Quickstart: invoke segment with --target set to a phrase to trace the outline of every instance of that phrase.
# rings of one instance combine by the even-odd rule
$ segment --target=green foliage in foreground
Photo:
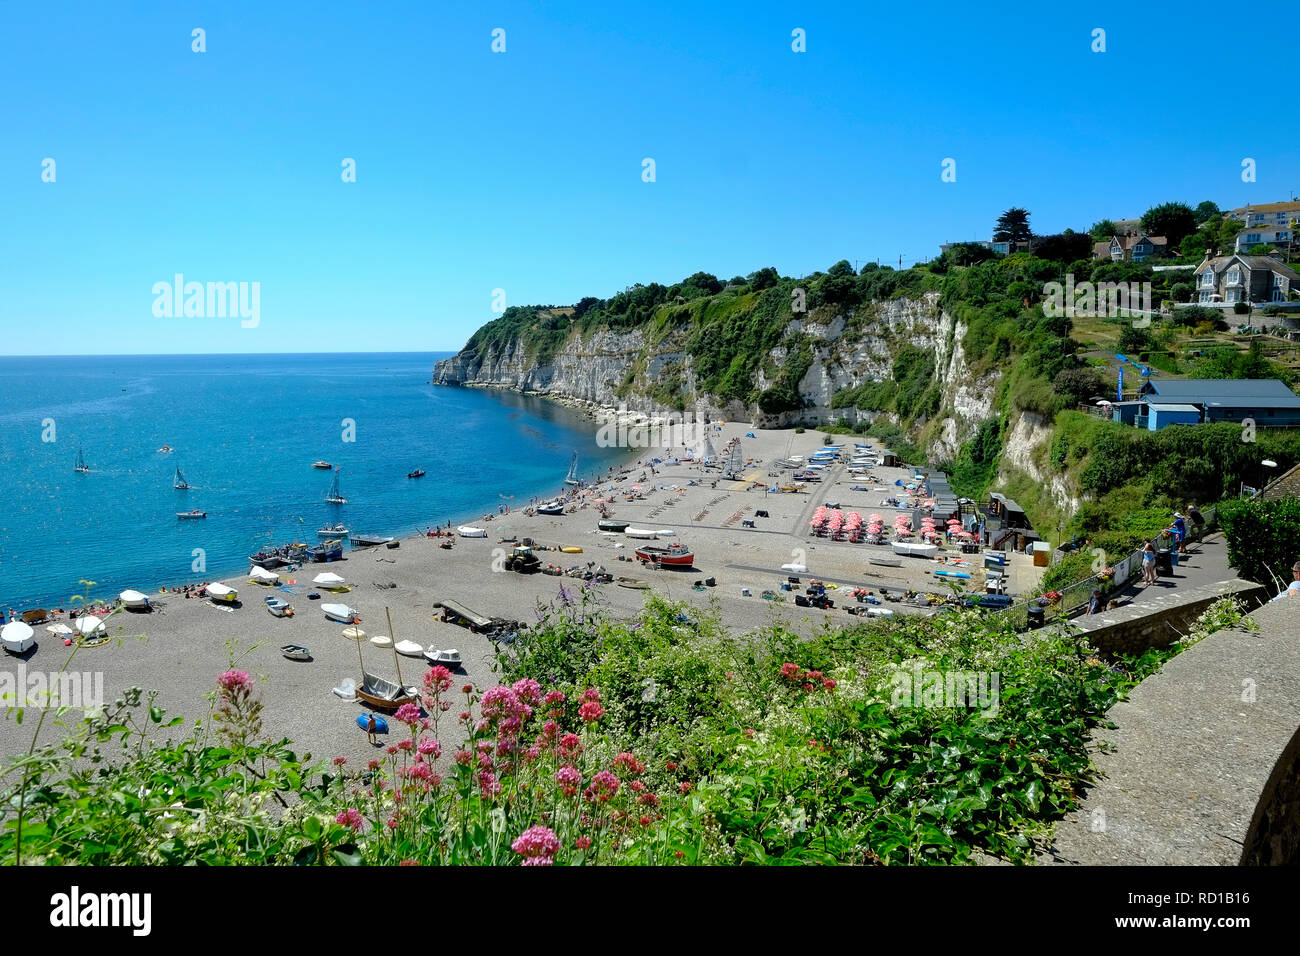
[[[594,593],[575,599],[562,589],[560,605],[498,659],[508,686],[458,689],[447,671],[432,667],[424,679],[423,705],[397,711],[395,745],[366,768],[313,766],[264,732],[258,690],[249,675],[233,670],[219,677],[210,717],[180,739],[167,739],[163,712],[132,690],[99,717],[69,726],[67,740],[6,763],[0,771],[0,803],[9,814],[0,830],[0,856],[6,863],[93,864],[525,864],[962,863],[978,850],[1015,861],[1027,861],[1035,838],[1072,806],[1093,772],[1084,741],[1113,703],[1178,649],[1106,664],[1076,634],[1045,630],[1026,643],[988,618],[962,614],[832,630],[806,641],[777,625],[737,640],[709,613],[651,598],[638,618],[624,622],[593,612]],[[957,674],[986,675],[978,697],[944,698],[944,677]],[[1223,601],[1196,637],[1241,620],[1235,606]],[[915,697],[898,695],[900,671],[918,678]]]
[[[1267,501],[1254,498],[1233,500],[1219,506],[1218,517],[1226,536],[1230,563],[1242,577],[1255,582],[1288,585],[1292,579],[1291,568],[1300,557],[1300,500],[1293,496]]]

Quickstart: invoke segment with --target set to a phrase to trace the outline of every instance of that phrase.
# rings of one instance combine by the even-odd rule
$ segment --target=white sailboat
[[[572,454],[568,474],[564,480],[564,484],[577,487],[581,482],[577,475],[577,468],[578,456],[576,450]]]
[[[175,469],[174,488],[177,490],[190,490],[190,486],[187,481],[182,471],[178,468]]]
[[[342,496],[340,490],[339,475],[339,471],[335,470],[331,485],[324,500],[329,503],[341,505],[346,503],[347,499]]]
[[[88,473],[90,470],[84,459],[83,453],[81,448],[79,445],[76,461],[74,467],[74,471],[78,473]]]

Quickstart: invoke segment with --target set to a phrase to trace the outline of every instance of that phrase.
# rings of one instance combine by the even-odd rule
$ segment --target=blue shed
[[[1146,426],[1149,431],[1156,431],[1175,424],[1193,425],[1201,423],[1201,413],[1199,408],[1193,405],[1179,404],[1147,403],[1148,414],[1146,418]]]

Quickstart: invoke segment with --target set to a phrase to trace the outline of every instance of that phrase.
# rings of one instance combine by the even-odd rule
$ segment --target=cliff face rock
[[[993,400],[999,376],[997,371],[972,381],[960,344],[966,328],[939,307],[937,292],[915,298],[877,302],[853,314],[799,318],[788,322],[780,343],[761,359],[755,382],[757,394],[774,385],[796,349],[809,348],[813,359],[797,385],[804,409],[767,415],[754,403],[723,399],[701,391],[684,330],[662,332],[651,342],[645,326],[629,332],[597,331],[585,337],[573,331],[552,356],[537,362],[519,338],[500,348],[479,351],[468,349],[435,365],[433,379],[436,384],[511,388],[599,406],[620,406],[652,416],[679,412],[681,405],[700,414],[774,427],[797,423],[820,424],[846,418],[853,422],[873,420],[880,413],[832,405],[837,393],[872,382],[891,381],[896,353],[906,344],[932,353],[943,421],[929,430],[932,458],[950,460],[983,420],[994,416]]]
[[[1082,502],[1078,491],[1072,487],[1065,474],[1047,465],[1044,460],[1051,441],[1053,432],[1052,423],[1031,412],[1020,412],[1006,437],[1000,462],[998,481],[1003,485],[1018,472],[1027,476],[1049,493],[1052,503],[1065,514],[1073,514]]]

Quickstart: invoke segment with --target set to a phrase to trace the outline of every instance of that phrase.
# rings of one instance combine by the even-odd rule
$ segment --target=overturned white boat
[[[331,604],[321,604],[321,610],[327,618],[338,622],[351,624],[356,622],[357,618],[357,612],[350,607],[344,604]]]
[[[652,539],[658,536],[659,532],[653,529],[647,529],[628,527],[622,532],[627,536],[633,538],[648,539]]]
[[[486,538],[488,535],[486,529],[473,526],[459,526],[456,531],[461,537],[472,538]]]
[[[120,593],[119,598],[124,607],[133,610],[146,610],[150,608],[149,598],[144,594],[138,591],[132,590],[126,590]]]
[[[806,565],[799,563],[789,563],[781,566],[781,570],[789,572],[793,574],[810,574],[809,569]]]
[[[346,582],[344,578],[337,574],[329,572],[325,572],[316,576],[313,580],[313,585],[328,590],[337,590],[347,588]]]
[[[892,546],[895,553],[904,556],[931,558],[935,556],[939,550],[938,545],[930,543],[899,541],[893,541]]]
[[[14,654],[24,653],[32,648],[35,644],[34,630],[28,625],[20,621],[12,621],[0,628],[0,643],[7,652]]]

